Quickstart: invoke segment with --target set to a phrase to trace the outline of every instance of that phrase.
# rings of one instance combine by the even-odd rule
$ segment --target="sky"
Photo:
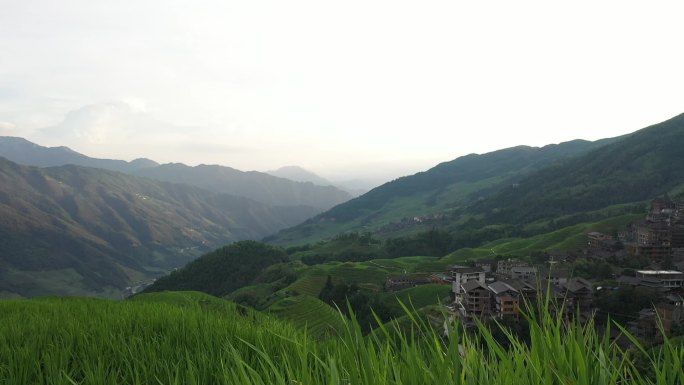
[[[161,162],[220,164],[244,170],[268,170],[287,165],[300,165],[330,179],[374,178],[387,179],[416,172],[465,154],[486,152],[522,144],[537,146],[580,138],[591,140],[622,135],[684,113],[684,22],[684,3],[659,1],[380,1],[144,0],[0,0],[0,135],[20,136],[45,146],[68,146],[89,156],[130,160],[143,156]]]

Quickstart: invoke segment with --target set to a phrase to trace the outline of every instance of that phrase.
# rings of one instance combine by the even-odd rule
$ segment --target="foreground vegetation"
[[[508,347],[504,349],[485,326],[480,326],[478,333],[463,335],[458,327],[452,327],[450,340],[410,312],[408,327],[383,326],[365,338],[357,323],[341,318],[339,336],[325,340],[312,339],[308,332],[220,299],[199,293],[148,293],[128,301],[112,301],[88,299],[67,299],[11,300],[0,302],[0,384],[64,384],[395,384],[667,384],[684,383],[684,348],[667,340],[660,349],[648,350],[640,348],[624,351],[609,340],[599,337],[593,325],[565,324],[546,313],[530,316],[530,344],[525,344],[509,334]]]

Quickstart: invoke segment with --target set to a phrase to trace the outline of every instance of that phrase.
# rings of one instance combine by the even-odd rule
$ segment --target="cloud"
[[[42,144],[55,146],[66,145],[89,156],[122,159],[133,159],[139,157],[147,157],[162,162],[178,161],[189,163],[210,162],[207,155],[248,153],[254,150],[236,143],[224,143],[218,137],[217,130],[207,127],[199,127],[177,125],[157,119],[153,114],[147,111],[144,100],[126,99],[128,100],[88,105],[69,112],[59,124],[39,129],[31,138]]]
[[[147,132],[164,130],[163,124],[154,120],[147,114],[122,101],[98,104],[88,105],[68,113],[63,121],[57,125],[41,129],[40,133],[47,138],[72,142],[77,142],[88,145],[95,145],[116,144],[125,142],[133,136],[143,135]]]
[[[15,124],[10,122],[0,121],[0,135],[5,136],[10,136],[14,134],[17,132]]]

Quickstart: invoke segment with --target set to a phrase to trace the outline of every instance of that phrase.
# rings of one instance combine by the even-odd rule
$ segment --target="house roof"
[[[680,275],[684,274],[684,273],[680,271],[670,270],[637,270],[637,273],[644,275]]]
[[[468,292],[478,288],[487,289],[487,288],[478,281],[476,280],[471,280],[461,285],[463,291]]]
[[[512,279],[506,278],[508,279],[501,279],[500,282],[504,282],[518,292],[524,290],[536,290],[535,285],[532,284],[526,281],[517,279]]]
[[[499,294],[508,291],[518,292],[516,289],[504,282],[500,281],[496,281],[488,285],[488,287],[493,293],[498,295]]]
[[[588,232],[587,234],[588,236],[592,236],[596,237],[605,236],[604,234],[599,232],[593,231],[592,232]]]
[[[480,267],[466,267],[460,266],[458,267],[451,267],[450,270],[454,272],[467,273],[484,273],[484,270]]]
[[[591,282],[590,282],[585,279],[579,277],[575,277],[568,280],[566,284],[564,285],[567,290],[574,293],[584,289],[590,291],[592,290],[592,286]]]
[[[517,266],[511,268],[511,272],[517,272],[526,273],[524,272],[531,273],[537,273],[538,269],[536,267],[524,266]]]

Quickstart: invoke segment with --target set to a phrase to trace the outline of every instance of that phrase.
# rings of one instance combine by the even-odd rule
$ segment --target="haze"
[[[560,3],[546,1],[488,2],[442,1],[210,1],[194,2],[150,0],[124,1],[0,1],[0,135],[21,136],[45,146],[65,145],[91,156],[122,159],[146,157],[162,162],[222,164],[245,170],[268,170],[295,163],[329,178],[389,178],[412,173],[467,153],[488,151],[520,144],[541,145],[579,138],[591,140],[625,134],[684,112],[683,6],[678,2],[577,1]]]

